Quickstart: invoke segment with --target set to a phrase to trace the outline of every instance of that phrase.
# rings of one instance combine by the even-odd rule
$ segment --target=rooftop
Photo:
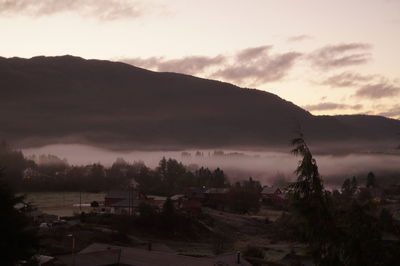
[[[212,257],[202,258],[193,257],[175,254],[171,252],[148,250],[140,248],[116,246],[98,243],[94,243],[75,255],[75,266],[92,266],[111,265],[119,263],[124,265],[147,266],[204,266],[225,265],[225,266],[236,265],[248,266],[252,265],[243,258],[242,257],[238,265],[236,260],[237,254],[233,253]],[[58,260],[66,265],[73,265],[73,255],[67,255],[63,256],[59,256]]]

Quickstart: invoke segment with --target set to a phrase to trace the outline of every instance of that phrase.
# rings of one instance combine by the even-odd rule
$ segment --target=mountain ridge
[[[294,135],[294,130],[300,125],[308,139],[316,142],[373,141],[377,142],[397,139],[396,135],[400,130],[400,121],[378,116],[359,115],[315,116],[291,102],[285,100],[274,94],[256,89],[242,88],[229,83],[170,72],[156,72],[136,67],[125,63],[83,58],[68,55],[53,57],[40,56],[29,59],[0,57],[0,85],[3,94],[0,100],[0,137],[23,147],[43,145],[55,143],[81,143],[102,146],[130,148],[145,147],[219,147],[232,146],[255,147],[287,144]]]

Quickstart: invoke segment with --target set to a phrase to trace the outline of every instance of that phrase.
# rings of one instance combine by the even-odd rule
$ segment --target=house
[[[261,194],[264,195],[269,195],[273,194],[277,195],[279,194],[283,194],[283,192],[280,188],[276,187],[272,187],[264,186],[262,191]]]
[[[180,208],[182,210],[191,213],[201,213],[202,207],[202,202],[198,199],[194,198],[190,199],[185,198],[181,203]]]
[[[230,190],[229,188],[210,188],[205,191],[205,205],[209,207],[217,209],[224,210],[228,201],[228,194]]]
[[[186,198],[191,199],[196,199],[200,201],[200,202],[204,201],[205,197],[203,189],[195,187],[191,187],[187,188],[184,194]]]
[[[105,196],[104,204],[105,208],[110,208],[111,213],[122,214],[128,214],[135,211],[142,202],[145,202],[151,204],[153,203],[151,199],[147,198],[143,193],[140,193],[136,190],[133,189],[129,190],[119,190],[109,191]]]
[[[175,207],[175,208],[180,209],[187,212],[194,213],[200,213],[201,211],[203,199],[202,197],[198,197],[197,194],[190,198],[182,194],[178,194],[171,197],[170,198],[173,203]]]
[[[384,191],[385,195],[390,196],[399,196],[400,194],[400,185],[391,185],[393,186],[388,186],[384,188]],[[400,177],[399,178],[400,180]]]
[[[124,200],[129,198],[130,196],[130,192],[127,190],[113,190],[115,191],[110,191],[105,195],[104,206],[107,207]],[[135,191],[134,193],[136,193]]]
[[[38,171],[32,168],[28,168],[23,171],[23,179],[30,179],[37,178],[41,176],[41,173]]]
[[[162,209],[164,205],[166,200],[167,200],[167,197],[163,196],[153,195],[146,195],[147,199],[146,202],[147,202],[154,206],[160,210]]]
[[[182,204],[182,203],[186,198],[186,196],[182,194],[177,194],[170,197],[170,198],[174,205],[174,207],[178,209],[181,208]]]
[[[178,194],[174,195],[171,197],[169,198],[174,202],[178,202],[184,199],[185,197],[185,195],[181,194]]]
[[[382,188],[370,187],[359,187],[356,192],[356,196],[359,198],[364,199],[369,199],[377,203],[381,203],[380,202],[385,199],[385,194],[383,189]]]
[[[287,202],[287,200],[284,193],[282,189],[275,187],[271,187],[265,186],[262,191],[261,194],[262,202],[269,205],[278,206],[284,206]]]
[[[148,249],[144,249],[135,247],[125,247],[98,243],[94,243],[76,254],[65,255],[57,257],[58,265],[92,266],[117,265],[153,266],[157,265],[162,266],[182,266],[186,265],[197,266],[210,266],[219,265],[232,266],[237,265],[248,266],[252,265],[245,259],[240,257],[240,253],[233,253],[212,257],[193,257],[181,255],[168,251],[162,251],[154,250],[152,245],[148,245]]]

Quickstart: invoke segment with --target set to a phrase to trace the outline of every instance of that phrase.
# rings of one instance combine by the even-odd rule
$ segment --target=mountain
[[[150,71],[119,62],[88,60],[71,56],[35,57],[30,59],[12,58],[0,58],[0,137],[21,147],[58,143],[82,143],[122,149],[138,148],[227,147],[263,147],[269,145],[287,145],[293,137],[295,129],[300,125],[307,138],[318,143],[363,141],[374,142],[394,140],[400,129],[400,121],[376,116],[357,115],[343,116],[314,116],[301,108],[270,93],[254,89],[245,89],[227,83],[174,73],[162,73]]]

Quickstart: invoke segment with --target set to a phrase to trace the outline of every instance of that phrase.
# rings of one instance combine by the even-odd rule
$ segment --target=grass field
[[[43,212],[60,216],[71,216],[75,213],[81,212],[80,207],[79,209],[80,197],[82,204],[89,204],[93,201],[102,202],[104,201],[104,193],[69,192],[35,192],[33,193],[26,193],[26,200],[31,203]],[[82,207],[82,211],[89,212],[91,208],[89,207]],[[77,205],[79,206],[74,206],[74,204]]]

